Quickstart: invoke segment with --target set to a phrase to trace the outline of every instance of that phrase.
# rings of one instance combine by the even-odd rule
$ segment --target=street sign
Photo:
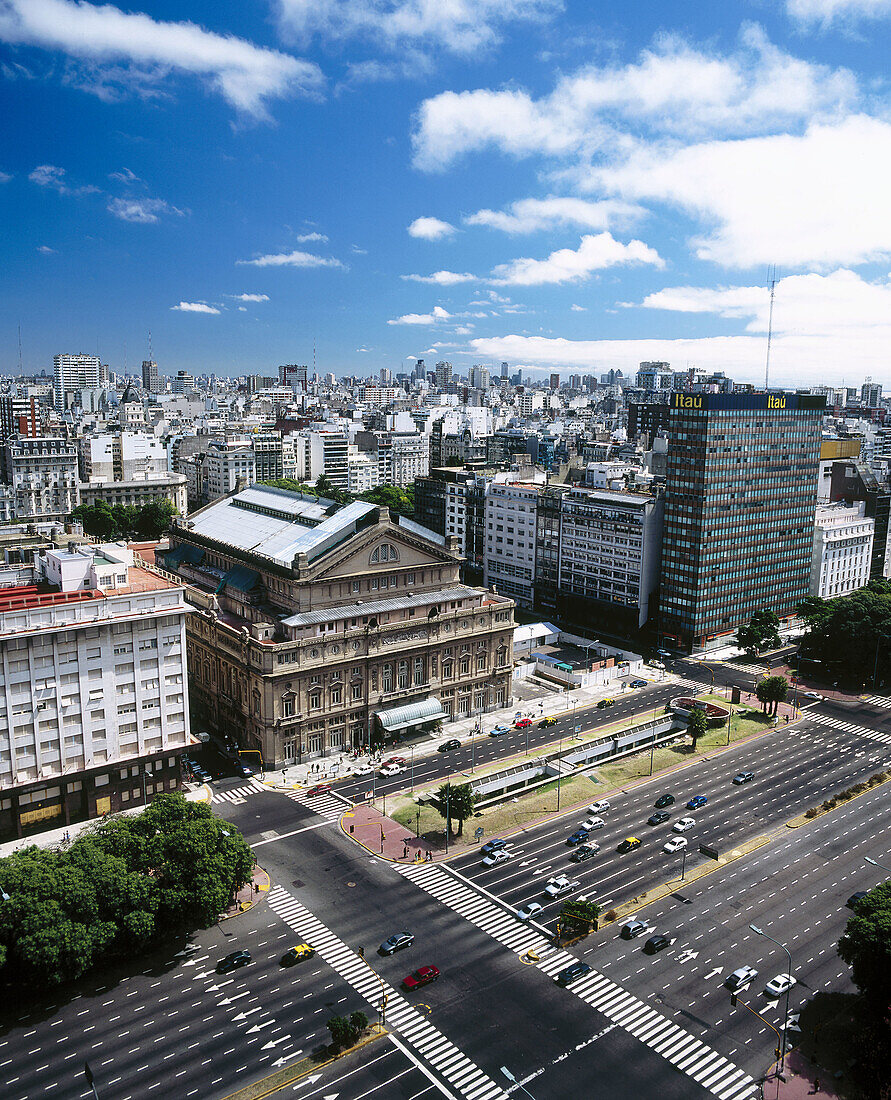
[[[581,732],[581,725],[576,725],[575,728],[575,733],[577,734]]]
[[[485,831],[483,827],[478,827],[475,831],[475,835],[477,839],[481,838],[483,836]]]

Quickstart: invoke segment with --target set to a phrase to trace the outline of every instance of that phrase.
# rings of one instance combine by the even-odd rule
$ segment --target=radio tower
[[[765,391],[769,391],[769,371],[770,355],[772,335],[772,321],[775,297],[775,289],[777,280],[775,264],[768,267],[767,282],[769,293],[769,311],[765,377]]]

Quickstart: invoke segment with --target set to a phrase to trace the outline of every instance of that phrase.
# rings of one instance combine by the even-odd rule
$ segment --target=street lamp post
[[[518,1082],[513,1073],[506,1067],[502,1066],[501,1069],[502,1074],[507,1078],[509,1082],[518,1086],[526,1095],[530,1097],[530,1100],[534,1100],[531,1093],[524,1087],[522,1083]]]
[[[786,991],[785,998],[784,1025],[782,1039],[780,1063],[780,1073],[784,1072],[785,1053],[786,1055],[789,1009],[789,1002],[792,974],[792,961],[791,954],[786,946],[766,933],[756,925],[750,923],[749,928],[758,935],[768,939],[785,951],[788,961],[788,976],[790,984]]]
[[[891,869],[880,863],[870,857],[864,857],[865,862],[870,864],[891,874]]]
[[[142,771],[143,804],[147,806],[146,774],[151,775],[155,774],[148,767],[144,761]]]
[[[562,768],[561,766],[562,762],[562,744],[563,734],[561,730],[558,746],[558,751],[557,764],[558,768],[557,785],[557,804],[556,808],[558,812],[560,808]]]

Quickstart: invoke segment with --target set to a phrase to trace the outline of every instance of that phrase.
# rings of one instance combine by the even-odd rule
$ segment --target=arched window
[[[370,559],[372,565],[389,562],[395,562],[399,560],[399,554],[397,549],[392,544],[386,543],[382,543],[371,552]]]

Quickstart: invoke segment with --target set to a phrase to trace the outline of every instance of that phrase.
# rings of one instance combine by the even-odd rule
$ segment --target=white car
[[[778,997],[782,995],[792,988],[796,983],[796,979],[787,974],[779,974],[766,983],[764,991],[767,996],[772,997]]]
[[[605,800],[599,800],[587,807],[590,814],[596,815],[601,814],[611,809],[611,805],[609,801]]]
[[[590,817],[584,820],[578,828],[590,831],[594,831],[605,827],[605,821],[600,817],[594,816],[596,817]]]
[[[663,846],[663,851],[671,853],[687,848],[688,842],[686,837],[679,836],[669,839]]]
[[[401,773],[404,769],[402,765],[398,764],[390,764],[388,765],[384,765],[380,770],[380,775],[388,777]]]
[[[570,880],[564,875],[553,877],[547,881],[544,891],[548,896],[555,898],[559,897],[575,888],[579,885],[577,881]]]
[[[512,852],[503,849],[492,852],[484,856],[482,860],[483,865],[488,866],[492,866],[509,861],[512,857]]]
[[[672,827],[674,832],[683,833],[695,827],[696,821],[691,817],[685,817],[678,820]]]
[[[370,763],[363,762],[354,764],[352,768],[353,774],[358,775],[369,775],[373,773],[374,770]]]
[[[525,922],[529,921],[536,917],[543,912],[543,906],[537,902],[531,901],[522,906],[516,913],[518,919]]]

